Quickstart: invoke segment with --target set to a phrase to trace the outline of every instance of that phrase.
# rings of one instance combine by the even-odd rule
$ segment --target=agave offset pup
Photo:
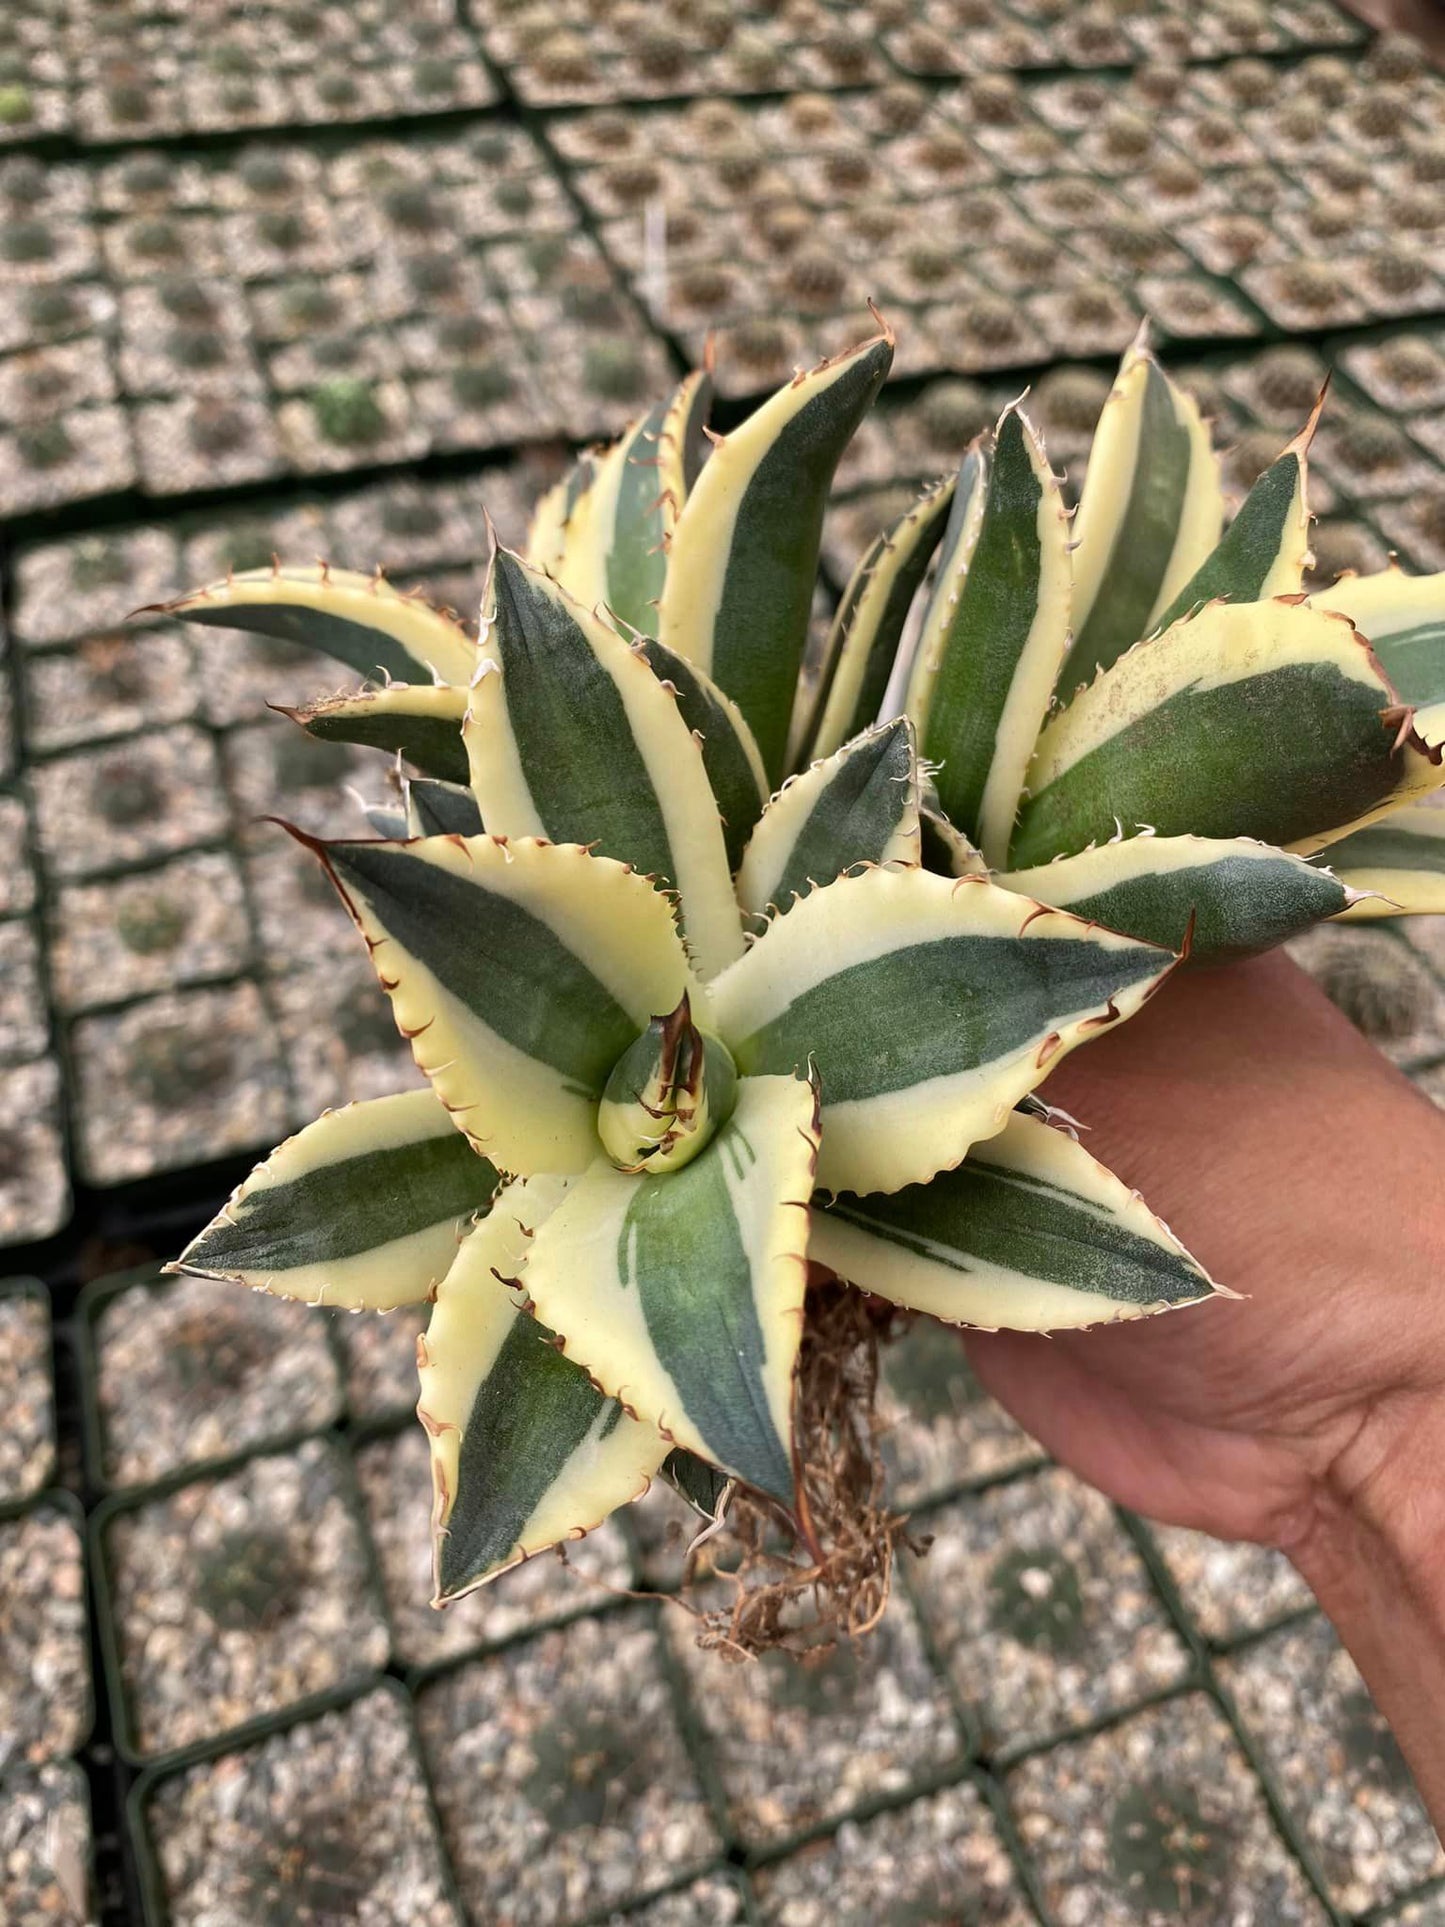
[[[897,1306],[958,1324],[1040,1330],[1139,1316],[1208,1299],[1216,1288],[1135,1193],[1093,1159],[1032,1093],[1065,1053],[1139,1010],[1187,949],[1213,959],[1261,950],[1324,918],[1445,908],[1445,816],[1422,802],[1445,775],[1445,579],[1358,578],[1306,599],[1308,426],[1261,478],[1227,531],[1217,462],[1196,406],[1136,342],[1103,412],[1074,524],[1021,404],[870,547],[848,585],[819,661],[804,663],[824,510],[835,465],[892,361],[887,332],[792,381],[726,438],[705,431],[709,381],[695,373],[607,450],[590,452],[538,508],[525,557],[494,546],[477,636],[376,576],[288,566],[238,575],[170,605],[176,616],[308,642],[371,681],[295,714],[312,735],[380,746],[410,767],[402,811],[377,811],[378,841],[309,842],[350,910],[429,1088],[328,1113],[272,1153],[182,1256],[180,1269],[356,1311],[430,1300],[417,1409],[431,1441],[437,1599],[451,1599],[529,1555],[588,1530],[663,1472],[707,1515],[741,1489],[792,1522],[815,1552],[807,1445],[795,1426],[810,1263]]]

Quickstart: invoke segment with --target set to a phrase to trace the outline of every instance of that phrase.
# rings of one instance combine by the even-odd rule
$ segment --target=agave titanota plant
[[[263,1162],[179,1261],[183,1269],[355,1310],[431,1300],[418,1410],[432,1445],[438,1598],[454,1597],[531,1553],[589,1529],[662,1470],[705,1510],[734,1479],[793,1509],[803,1481],[792,1411],[809,1260],[904,1308],[958,1323],[1040,1330],[1140,1315],[1207,1299],[1215,1287],[1135,1193],[1097,1163],[1032,1094],[1062,1054],[1139,1010],[1186,948],[1215,957],[1261,949],[1326,916],[1445,905],[1440,816],[1418,804],[1441,780],[1439,732],[1407,703],[1445,698],[1445,585],[1387,574],[1305,599],[1307,428],[1261,479],[1227,531],[1216,461],[1196,407],[1137,342],[1105,407],[1074,525],[1021,405],[869,548],[848,586],[819,662],[804,664],[824,510],[835,466],[892,360],[887,332],[795,379],[725,438],[704,430],[709,381],[700,373],[542,500],[525,557],[494,546],[477,636],[384,581],[321,566],[240,574],[171,605],[186,619],[304,640],[374,681],[296,714],[309,732],[396,751],[415,772],[379,840],[313,844],[354,918],[430,1088],[327,1113]],[[1349,857],[1339,876],[1312,859],[1329,844]]]

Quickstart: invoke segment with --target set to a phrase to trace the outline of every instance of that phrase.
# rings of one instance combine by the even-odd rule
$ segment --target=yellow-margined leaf
[[[562,1196],[565,1180],[542,1178],[511,1183],[499,1194],[491,1214],[470,1232],[438,1289],[428,1329],[418,1348],[420,1391],[418,1411],[430,1442],[433,1483],[434,1570],[437,1604],[458,1597],[532,1554],[590,1531],[619,1506],[640,1495],[670,1449],[656,1429],[630,1416],[593,1386],[583,1371],[562,1356],[547,1331],[523,1311],[502,1281],[519,1271],[530,1241]]]
[[[1445,571],[1418,577],[1407,576],[1392,562],[1385,570],[1367,575],[1346,574],[1332,587],[1311,597],[1312,606],[1342,613],[1366,637],[1401,700],[1415,707],[1414,726],[1424,741],[1435,746],[1445,742]]]
[[[221,1213],[188,1246],[173,1269],[199,1276],[229,1280],[309,1303],[376,1311],[426,1299],[450,1265],[472,1215],[486,1208],[498,1183],[496,1170],[468,1144],[430,1088],[352,1104],[322,1116],[279,1146],[233,1193]]]
[[[1332,869],[1346,887],[1363,894],[1341,914],[1341,920],[1363,920],[1407,914],[1445,915],[1445,810],[1436,803],[1406,805],[1331,845],[1325,854]]]
[[[823,1142],[818,1182],[830,1189],[894,1190],[958,1163],[972,1144],[1000,1130],[1014,1106],[1070,1049],[1141,1006],[1174,962],[1169,953],[1090,926],[1069,915],[1045,909],[980,878],[951,879],[913,869],[869,871],[814,891],[772,924],[750,952],[713,983],[713,1021],[744,1078],[816,1067],[822,1092]]]
[[[468,781],[468,762],[461,731],[467,703],[467,689],[451,685],[394,683],[389,686],[326,698],[283,713],[317,739],[360,744],[398,754],[427,775],[463,785]]]
[[[814,1212],[809,1255],[864,1289],[951,1323],[990,1329],[1045,1331],[1130,1319],[1207,1299],[1215,1293],[1209,1277],[1142,1200],[1065,1132],[1018,1112],[959,1167],[889,1195],[842,1195]]]

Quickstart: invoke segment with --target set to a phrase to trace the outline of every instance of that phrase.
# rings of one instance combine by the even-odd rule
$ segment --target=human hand
[[[1083,1142],[1146,1197],[1220,1284],[1244,1295],[1143,1321],[1054,1336],[969,1333],[966,1347],[980,1379],[1055,1456],[1117,1500],[1155,1519],[1283,1547],[1317,1591],[1395,1728],[1437,1816],[1445,1811],[1445,1220],[1445,1118],[1376,1052],[1295,965],[1279,953],[1240,965],[1180,972],[1140,1016],[1071,1057],[1049,1081],[1046,1096],[1090,1125]]]

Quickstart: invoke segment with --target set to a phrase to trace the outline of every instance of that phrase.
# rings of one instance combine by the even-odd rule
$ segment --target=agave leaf
[[[792,1383],[803,1319],[808,1211],[817,1147],[816,1104],[811,1086],[790,1076],[743,1080],[732,1118],[696,1160],[664,1177],[629,1177],[601,1159],[574,1184],[530,1244],[519,1283],[541,1319],[560,1335],[567,1356],[584,1366],[595,1381],[678,1444],[787,1503],[793,1496],[791,1440]]]
[[[282,708],[281,712],[318,739],[360,744],[399,754],[417,769],[447,782],[466,784],[469,766],[461,731],[467,704],[467,689],[450,685],[393,683],[389,686],[326,698],[295,709]]]
[[[417,1062],[462,1131],[503,1169],[519,1175],[582,1170],[595,1155],[598,1102],[611,1069],[655,1013],[674,1010],[688,984],[686,961],[667,900],[624,866],[581,850],[519,839],[437,837],[403,844],[356,842],[321,844],[294,831],[323,861],[368,943],[370,959]]]
[[[1060,693],[1067,695],[1146,635],[1217,546],[1223,524],[1224,504],[1218,466],[1207,427],[1193,398],[1173,384],[1140,338],[1127,351],[1094,436],[1074,528],[1074,640],[1060,679]]]
[[[542,575],[504,548],[493,553],[482,609],[481,668],[472,688],[464,735],[474,789],[490,833],[586,845],[679,892],[684,935],[704,977],[741,955],[743,938],[717,802],[709,786],[703,758],[674,698],[639,653]]]
[[[1209,1298],[1215,1289],[1205,1272],[1134,1192],[1065,1132],[1015,1111],[1002,1131],[977,1147],[965,1164],[889,1195],[843,1195],[814,1211],[809,1255],[863,1288],[948,1322],[984,1328],[1042,1331],[1134,1318]]]
[[[701,433],[711,398],[711,379],[699,370],[687,376],[671,399],[659,403],[634,425],[601,457],[589,504],[585,538],[567,544],[566,587],[585,608],[607,607],[618,621],[644,634],[654,630],[667,570],[667,546],[706,447]]]
[[[1323,393],[1305,426],[1255,482],[1221,541],[1167,608],[1155,616],[1150,629],[1160,631],[1212,600],[1253,601],[1300,592],[1309,551],[1309,512],[1307,502],[1307,457],[1324,401]]]
[[[951,504],[931,588],[910,660],[905,664],[900,657],[886,701],[891,702],[898,674],[906,669],[903,706],[921,728],[925,727],[932,702],[933,690],[946,643],[950,618],[966,583],[981,529],[988,490],[992,451],[990,438],[980,435],[968,449],[953,485]]]
[[[941,607],[930,607],[924,628],[938,659],[921,736],[944,812],[976,842],[990,865],[1004,863],[1026,773],[1068,642],[1070,613],[1069,530],[1060,492],[1037,437],[1016,407],[1004,413],[996,432],[978,531],[961,582],[951,571]]]
[[[656,1428],[639,1422],[594,1387],[582,1370],[561,1356],[548,1332],[525,1313],[500,1281],[518,1272],[531,1238],[563,1193],[564,1181],[544,1178],[506,1185],[490,1214],[467,1236],[439,1287],[427,1332],[418,1349],[420,1392],[418,1412],[429,1438],[432,1464],[435,1603],[456,1598],[530,1555],[591,1530],[618,1506],[640,1495],[669,1450]]]
[[[1395,690],[1403,701],[1416,706],[1415,729],[1430,744],[1445,742],[1445,571],[1422,577],[1408,577],[1393,562],[1384,570],[1364,576],[1346,573],[1334,586],[1310,597],[1312,606],[1343,613],[1368,640]]]
[[[714,448],[673,530],[658,626],[659,640],[700,667],[735,700],[753,729],[771,782],[780,781],[811,609],[826,501],[836,463],[892,364],[893,339],[885,334],[798,376]]]
[[[661,1468],[661,1475],[703,1520],[715,1521],[720,1517],[732,1482],[728,1475],[695,1454],[675,1447],[665,1459]]]
[[[785,912],[796,898],[863,864],[917,864],[920,857],[920,783],[912,723],[901,717],[861,734],[829,757],[789,780],[769,804],[750,839],[737,879],[737,895],[746,913],[762,916],[771,908]]]
[[[922,867],[940,875],[957,878],[973,875],[988,875],[988,868],[981,854],[972,843],[944,814],[930,785],[925,791],[920,810],[920,859]]]
[[[1144,826],[1164,836],[1248,837],[1309,854],[1367,817],[1439,785],[1442,771],[1413,733],[1368,648],[1343,617],[1285,598],[1253,604],[1215,603],[1127,653],[1048,723],[1040,736],[1009,867],[1026,869]]]
[[[458,624],[430,607],[415,594],[401,594],[379,575],[369,576],[320,564],[312,567],[276,567],[237,574],[159,606],[157,611],[192,623],[245,630],[293,642],[330,655],[364,677],[403,681],[432,679],[465,686],[476,665],[475,645]]]
[[[1326,853],[1331,868],[1342,884],[1362,895],[1340,914],[1342,919],[1353,921],[1408,914],[1445,915],[1445,810],[1431,804],[1415,804],[1396,810],[1331,845]]]
[[[406,837],[426,837],[436,835],[480,835],[484,828],[476,798],[468,787],[462,785],[428,779],[412,779],[406,785]]]
[[[1174,963],[1169,954],[1043,908],[980,878],[950,879],[913,869],[872,871],[840,880],[803,898],[712,986],[714,1022],[744,1076],[786,1073],[815,1062],[823,1101],[823,1145],[818,1182],[830,1189],[893,1191],[960,1162],[972,1144],[1001,1129],[1013,1107],[1063,1055],[1102,1028],[1137,1011]]]
[[[930,485],[910,507],[869,545],[853,571],[829,631],[816,688],[796,708],[786,760],[795,769],[828,755],[878,719],[910,609],[947,525],[955,489],[954,478]]]
[[[590,520],[593,506],[592,497],[600,466],[600,450],[584,449],[568,471],[537,503],[529,529],[525,553],[528,562],[568,586],[570,568],[585,569],[590,537]]]
[[[357,1310],[384,1310],[426,1299],[449,1267],[471,1215],[486,1209],[498,1184],[497,1172],[467,1142],[429,1088],[351,1104],[323,1115],[281,1145],[235,1189],[223,1210],[188,1246],[172,1269],[198,1276],[229,1280],[302,1301]]]
[[[681,716],[700,744],[704,768],[721,816],[730,869],[736,871],[750,833],[768,799],[769,787],[756,741],[736,704],[704,673],[654,639],[642,637],[636,646],[658,678],[673,689]]]
[[[1114,841],[1027,871],[997,875],[999,885],[1140,939],[1179,951],[1189,939],[1191,959],[1208,962],[1251,955],[1280,944],[1321,920],[1341,914],[1350,903],[1350,890],[1335,876],[1294,855],[1248,839],[1139,835]]]

